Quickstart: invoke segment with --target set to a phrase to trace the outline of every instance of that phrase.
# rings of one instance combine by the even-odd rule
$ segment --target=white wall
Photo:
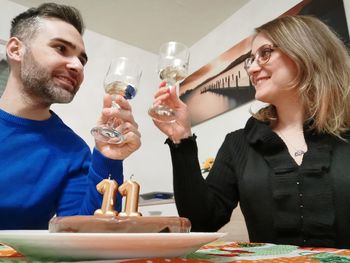
[[[156,72],[156,55],[88,30],[87,29],[84,37],[89,59],[85,74],[85,80],[75,100],[70,105],[56,105],[52,108],[61,116],[63,120],[87,141],[93,147],[93,139],[88,131],[94,126],[102,105],[102,98],[103,94],[102,81],[110,58],[121,55],[137,58],[143,68],[143,74],[139,91],[135,99],[131,101],[135,118],[139,124],[142,135],[142,148],[126,160],[124,166],[126,178],[133,174],[141,186],[141,193],[153,191],[172,191],[172,171],[169,151],[167,146],[163,144],[165,137],[153,125],[147,114],[148,108],[151,104],[154,92],[159,82]],[[205,65],[252,33],[254,28],[278,16],[300,2],[300,0],[286,0],[282,1],[268,0],[252,0],[218,27],[191,47],[190,72],[194,72]],[[250,103],[196,126],[192,129],[198,136],[200,162],[204,161],[208,156],[215,156],[226,134],[231,131],[243,127],[249,116]],[[9,33],[10,19],[26,8],[6,0],[0,0],[0,38],[7,39]],[[344,0],[347,13],[350,13],[350,0]],[[253,106],[259,103],[253,102]]]
[[[139,125],[139,129],[142,135],[142,144],[141,149],[134,153],[124,161],[124,174],[127,179],[134,173],[134,179],[140,183],[142,193],[159,190],[165,191],[171,191],[171,185],[168,183],[171,179],[171,164],[166,158],[168,151],[162,144],[162,137],[160,133],[154,126],[147,114],[147,109],[151,105],[154,92],[157,86],[158,80],[156,72],[156,55],[99,34],[91,31],[85,31],[84,38],[89,58],[85,71],[85,79],[80,91],[72,103],[68,105],[54,105],[53,109],[64,119],[67,124],[71,127],[87,141],[92,148],[94,144],[94,140],[90,133],[90,129],[94,126],[102,108],[102,99],[104,92],[102,84],[104,76],[111,58],[121,56],[125,56],[137,59],[143,69],[143,71],[139,89],[136,97],[130,101],[133,108],[134,116]],[[158,173],[154,173],[154,166],[158,159],[160,163],[167,163],[167,165],[159,166]],[[167,177],[161,176],[161,173],[167,175]],[[159,188],[160,185],[169,187]]]

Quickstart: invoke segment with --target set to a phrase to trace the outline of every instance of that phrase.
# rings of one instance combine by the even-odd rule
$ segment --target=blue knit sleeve
[[[92,215],[96,209],[101,207],[103,197],[96,189],[96,185],[111,174],[111,178],[117,181],[118,185],[123,184],[123,170],[122,161],[109,159],[104,156],[95,148],[91,156],[90,150],[87,154],[85,151],[85,157],[81,156],[82,160],[81,170],[77,169],[70,172],[68,176],[65,184],[62,189],[62,193],[58,203],[57,212],[57,216],[82,215]],[[116,208],[117,212],[121,210],[121,197],[119,193],[117,197]]]
[[[92,155],[92,162],[89,173],[89,183],[92,183],[92,185],[88,187],[93,189],[92,193],[96,194],[97,192],[98,197],[94,196],[94,200],[100,199],[98,206],[100,209],[102,201],[102,195],[96,191],[96,185],[104,179],[108,178],[111,174],[111,179],[115,180],[119,186],[123,183],[124,179],[123,174],[123,162],[120,160],[114,160],[107,158],[103,155],[95,148],[94,149]],[[121,207],[122,199],[120,194],[118,193],[117,197],[116,208],[117,211],[121,211]]]

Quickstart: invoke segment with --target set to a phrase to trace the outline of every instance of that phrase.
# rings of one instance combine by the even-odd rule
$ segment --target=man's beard
[[[37,62],[29,49],[25,52],[21,70],[21,79],[23,83],[24,88],[24,92],[31,97],[34,97],[35,99],[39,99],[39,102],[45,105],[50,105],[54,103],[68,103],[72,101],[78,89],[76,87],[73,92],[68,91],[64,88],[60,87],[53,82],[50,72],[43,67]]]

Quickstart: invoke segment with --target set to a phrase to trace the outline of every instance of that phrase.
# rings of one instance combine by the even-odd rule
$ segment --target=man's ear
[[[22,60],[22,57],[25,51],[25,47],[22,41],[21,41],[16,37],[11,37],[7,43],[6,47],[7,55],[9,59],[9,60],[13,60],[19,62]]]

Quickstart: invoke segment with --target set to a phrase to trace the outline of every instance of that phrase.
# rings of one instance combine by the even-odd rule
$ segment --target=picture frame
[[[5,49],[7,41],[0,39],[0,98],[1,97],[6,85],[9,73],[9,66],[6,57],[6,49]]]

